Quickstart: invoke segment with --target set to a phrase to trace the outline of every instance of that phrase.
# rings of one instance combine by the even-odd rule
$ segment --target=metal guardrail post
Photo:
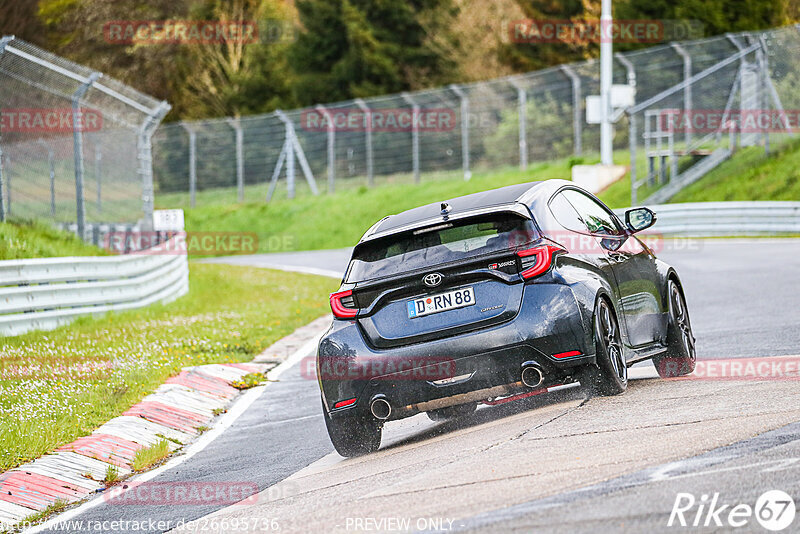
[[[6,216],[4,193],[5,181],[3,171],[3,166],[4,158],[2,148],[2,131],[0,131],[0,222],[5,222]],[[6,36],[1,38],[0,39],[0,57],[4,52],[7,44],[13,40],[15,36]]]
[[[371,188],[374,184],[373,153],[373,145],[372,136],[373,128],[371,111],[363,99],[358,98],[354,101],[364,114],[366,119],[365,126],[366,161],[367,179],[367,183]]]
[[[317,105],[315,109],[326,118],[327,122],[327,172],[328,190],[329,194],[333,194],[335,191],[335,167],[336,163],[335,152],[335,126],[332,114],[322,105]]]
[[[519,162],[521,171],[527,170],[528,162],[527,137],[527,123],[526,119],[527,103],[527,89],[517,80],[511,78],[510,83],[517,90],[518,110],[518,124]]]
[[[93,72],[86,81],[79,86],[72,96],[72,122],[76,199],[77,232],[81,240],[85,240],[85,227],[86,221],[84,191],[84,176],[83,139],[81,128],[78,126],[80,122],[80,101],[91,87],[102,75],[100,72]]]
[[[692,77],[692,59],[690,54],[678,43],[669,43],[679,56],[683,58],[683,71],[684,83]],[[693,107],[692,88],[690,83],[686,83],[684,90],[684,109],[687,120],[691,120],[691,115]],[[691,129],[687,128],[685,135],[685,141],[687,150],[690,148],[692,137]]]
[[[561,72],[571,81],[572,87],[573,128],[573,140],[574,154],[579,157],[582,152],[582,124],[581,102],[582,98],[581,89],[581,81],[580,76],[570,67],[565,65],[560,67]]]
[[[400,94],[404,101],[410,105],[412,109],[412,170],[415,183],[420,183],[421,179],[420,174],[419,134],[419,121],[420,107],[408,92]]]
[[[243,130],[241,126],[241,122],[239,117],[227,118],[226,121],[233,129],[235,134],[236,174],[237,192],[238,203],[242,203],[244,200],[244,164],[243,141]]]
[[[461,119],[462,160],[462,167],[465,181],[471,179],[470,160],[469,127],[469,99],[466,93],[456,84],[452,84],[448,86],[456,95],[460,99]]]
[[[153,221],[154,199],[153,169],[152,162],[152,136],[153,132],[163,118],[169,111],[171,107],[166,101],[162,101],[148,116],[143,122],[139,131],[138,146],[139,171],[142,181],[143,222],[142,226],[145,231],[152,230]]]
[[[196,165],[197,161],[196,150],[196,131],[194,127],[185,122],[181,122],[180,125],[188,134],[189,138],[189,184],[190,206],[192,208],[196,207],[197,172]]]

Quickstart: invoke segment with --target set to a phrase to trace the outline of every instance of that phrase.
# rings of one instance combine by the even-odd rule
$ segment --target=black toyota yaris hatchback
[[[552,180],[511,186],[427,205],[384,218],[369,229],[355,247],[340,290],[330,296],[334,322],[319,344],[317,368],[327,429],[337,452],[346,457],[371,452],[379,448],[383,423],[426,411],[434,421],[471,413],[478,404],[577,380],[603,395],[620,394],[627,387],[627,367],[640,360],[653,359],[661,376],[676,376],[693,372],[695,364],[695,346],[681,282],[674,268],[659,260],[635,233],[655,224],[655,214],[646,208],[628,210],[623,222],[597,198],[568,181]]]

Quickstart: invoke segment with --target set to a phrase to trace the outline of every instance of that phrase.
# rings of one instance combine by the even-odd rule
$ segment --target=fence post
[[[373,151],[372,134],[373,128],[371,112],[370,108],[366,104],[363,99],[358,98],[353,102],[365,113],[366,123],[365,122],[366,152],[367,182],[368,186],[372,187],[374,185],[373,162]]]
[[[284,159],[287,166],[287,197],[292,200],[295,195],[295,167],[294,144],[294,138],[295,134],[293,125],[284,112],[276,109],[275,113],[284,124],[285,128],[285,141],[283,149]],[[272,195],[271,191],[268,197],[268,202]],[[279,167],[276,166],[276,171],[279,172]]]
[[[329,111],[322,105],[317,105],[315,109],[327,119],[327,153],[328,167],[327,171],[328,189],[329,194],[333,194],[335,190],[335,166],[336,162],[335,157],[335,126],[333,122],[333,118]]]
[[[97,142],[95,143],[94,164],[94,173],[96,184],[96,204],[98,213],[102,212],[102,187],[101,164],[102,156],[101,145]]]
[[[11,157],[7,155],[6,158],[6,180],[7,210],[7,215],[10,216],[12,215],[12,177],[13,173]]]
[[[581,102],[582,100],[580,75],[579,77],[571,67],[564,65],[559,68],[565,76],[570,79],[572,86],[573,129],[573,138],[574,154],[579,157],[582,153],[582,123]]]
[[[759,70],[759,107],[764,110],[766,106],[766,99],[765,95],[766,91],[766,84],[765,79],[767,75],[767,68],[766,55],[760,48],[757,53],[757,59]],[[765,154],[770,154],[770,148],[769,129],[766,129],[763,133]]]
[[[636,77],[635,68],[633,64],[624,54],[618,52],[613,55],[623,66],[626,70],[627,83],[629,86],[636,87]]]
[[[267,195],[267,202],[270,201],[275,190],[284,161],[287,167],[288,198],[294,198],[295,190],[295,157],[300,164],[302,171],[312,193],[315,195],[319,194],[315,179],[309,165],[302,148],[297,138],[294,125],[287,115],[282,110],[276,110],[275,115],[285,124],[285,138],[283,146],[274,170]]]
[[[196,187],[197,183],[196,164],[196,131],[194,127],[185,122],[181,122],[180,125],[188,134],[189,138],[189,183],[190,207],[193,208],[196,206]]]
[[[517,92],[518,102],[518,124],[519,162],[521,170],[526,170],[528,165],[527,134],[526,116],[527,100],[527,92],[525,87],[516,79],[511,79],[510,82]]]
[[[152,158],[152,136],[153,132],[163,118],[172,107],[166,101],[162,101],[147,117],[142,124],[138,133],[138,149],[139,171],[142,181],[143,223],[143,230],[152,230],[154,203],[154,192]]]
[[[4,187],[3,162],[2,139],[2,131],[0,131],[0,222],[5,222],[6,218],[4,199]],[[0,39],[0,57],[3,54],[8,43],[14,39],[14,36],[6,36],[1,38]]]
[[[80,112],[80,101],[91,87],[95,81],[101,77],[101,73],[95,71],[79,87],[72,95],[72,120],[73,142],[76,195],[77,232],[81,240],[85,240],[85,222],[84,175],[83,140],[82,132],[78,125],[83,122],[79,118]]]
[[[47,151],[48,155],[50,190],[50,211],[51,217],[55,218],[56,212],[55,189],[55,176],[54,153],[50,146],[41,138],[36,141],[40,145]]]
[[[237,194],[238,202],[241,203],[244,201],[244,165],[243,142],[243,132],[239,116],[234,118],[227,118],[226,121],[233,129],[235,133],[236,172]]]
[[[464,175],[464,180],[468,180],[471,178],[470,161],[469,128],[469,99],[465,92],[456,84],[451,84],[449,87],[456,95],[460,99],[461,119],[462,156],[462,167]]]
[[[746,63],[745,56],[741,56],[739,66],[739,89],[740,107],[739,111],[742,112],[744,107],[744,101],[743,103],[744,93],[743,89],[744,87],[744,75]],[[737,51],[741,53],[745,48],[738,39],[736,35],[732,33],[725,33],[726,37],[737,49]],[[736,144],[735,138],[731,143],[731,146],[735,148]],[[731,135],[738,135],[734,133],[737,129],[733,128],[731,130]],[[732,119],[731,123],[735,123]]]
[[[636,119],[635,113],[629,113],[629,140],[630,162],[631,197],[631,206],[633,207],[637,205],[637,191],[638,187],[636,169],[637,147],[637,141],[636,136],[637,134]]]
[[[409,92],[403,92],[401,96],[405,102],[409,104],[412,108],[412,169],[415,183],[420,183],[421,179],[420,174],[419,139],[419,118],[420,108]]]
[[[684,83],[692,77],[692,59],[690,54],[678,43],[670,43],[672,47],[683,60],[683,71]],[[691,121],[691,115],[693,107],[692,89],[691,84],[686,83],[684,90],[684,110],[687,120]],[[691,128],[687,128],[685,135],[686,151],[690,149],[692,138]]]

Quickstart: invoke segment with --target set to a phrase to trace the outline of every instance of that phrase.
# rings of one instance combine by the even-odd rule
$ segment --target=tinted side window
[[[563,194],[576,211],[585,224],[590,233],[598,234],[613,235],[619,234],[620,230],[613,217],[603,206],[588,196],[576,190],[566,189]]]
[[[573,206],[566,198],[562,191],[552,198],[549,204],[550,210],[557,221],[565,228],[572,231],[583,233],[587,232],[587,228],[581,219]]]

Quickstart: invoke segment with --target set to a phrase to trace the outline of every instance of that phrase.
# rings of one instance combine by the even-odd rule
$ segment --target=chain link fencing
[[[155,137],[155,172],[158,191],[170,205],[196,205],[198,194],[208,190],[207,200],[221,203],[268,200],[277,194],[292,199],[295,195],[393,183],[411,183],[443,176],[470,178],[473,171],[496,170],[565,158],[592,159],[599,153],[600,127],[586,122],[585,98],[599,93],[599,60],[590,60],[490,81],[316,106],[249,117],[172,123],[161,127]],[[616,151],[631,152],[633,203],[668,182],[680,183],[679,176],[705,157],[707,169],[716,160],[708,159],[729,135],[728,130],[702,133],[657,131],[658,119],[680,110],[736,110],[756,106],[775,109],[797,99],[791,86],[800,73],[797,57],[798,27],[788,27],[761,32],[749,32],[660,45],[638,51],[614,54],[614,83],[635,86],[635,104],[629,113],[618,112],[613,145]],[[768,134],[739,133],[737,144],[767,143]],[[788,136],[780,133],[769,136],[775,143]],[[718,151],[716,159],[730,155]],[[744,89],[745,101],[738,95]]]
[[[98,232],[103,226],[136,225],[145,228],[151,223],[153,206],[152,135],[169,108],[167,102],[160,102],[102,74],[43,50],[24,41],[8,36],[0,41],[0,219],[15,218],[48,220],[73,230],[85,239],[99,242]]]

